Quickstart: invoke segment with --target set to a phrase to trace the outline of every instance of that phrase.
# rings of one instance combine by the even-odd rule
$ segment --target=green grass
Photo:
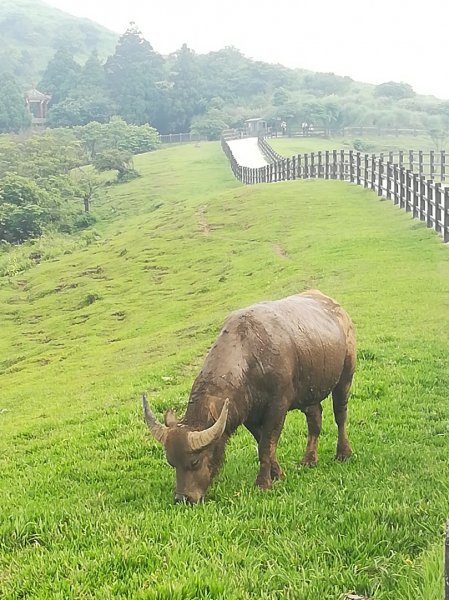
[[[347,148],[352,148],[354,140],[360,139],[370,146],[367,152],[371,153],[404,150],[422,150],[426,151],[435,149],[435,145],[429,136],[422,135],[412,136],[355,136],[349,137],[339,137],[327,139],[317,138],[312,137],[306,138],[268,138],[268,143],[279,153],[287,157],[302,153],[331,150],[337,150]]]
[[[235,182],[217,143],[169,148],[135,159],[142,177],[126,185],[110,187],[109,197],[97,206],[99,240],[54,252],[48,260],[21,273],[0,279],[0,473],[0,598],[5,599],[225,599],[280,598],[308,600],[339,599],[351,591],[379,600],[436,600],[442,596],[443,525],[449,513],[449,414],[447,354],[449,279],[449,250],[434,233],[370,192],[341,182],[301,181],[246,187]],[[288,477],[265,494],[253,487],[258,467],[253,439],[242,427],[227,447],[227,460],[203,507],[172,505],[174,474],[165,461],[163,449],[149,437],[141,418],[140,394],[145,388],[159,417],[168,405],[182,414],[194,376],[228,312],[258,300],[280,297],[314,286],[340,300],[353,317],[358,331],[359,361],[350,408],[350,438],[356,454],[347,464],[334,463],[336,433],[328,400],[325,404],[319,466],[313,470],[298,467],[307,432],[302,414],[289,414],[279,447],[279,459]]]

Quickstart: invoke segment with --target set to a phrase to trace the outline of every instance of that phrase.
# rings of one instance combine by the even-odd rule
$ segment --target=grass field
[[[352,148],[355,139],[361,139],[368,147],[367,152],[371,153],[404,150],[435,150],[435,145],[429,136],[422,135],[410,136],[367,136],[339,137],[328,139],[310,137],[306,138],[268,138],[268,142],[276,151],[285,156],[288,157],[301,153],[305,153],[318,151],[348,149]]]
[[[0,278],[0,599],[247,599],[338,600],[348,591],[377,600],[438,600],[443,594],[443,528],[449,513],[449,375],[448,368],[449,252],[438,236],[370,192],[338,181],[301,181],[246,187],[235,182],[217,142],[164,149],[134,160],[143,177],[110,189],[108,198],[94,208],[102,219],[91,242],[54,247],[48,260],[21,273]],[[344,465],[334,462],[336,431],[329,402],[325,401],[319,465],[314,469],[299,468],[307,432],[302,414],[289,414],[277,454],[288,478],[266,493],[252,487],[258,468],[253,438],[241,427],[227,448],[227,460],[204,506],[172,505],[174,474],[165,461],[163,449],[149,437],[141,418],[140,393],[146,389],[159,418],[169,405],[182,415],[193,380],[228,311],[259,300],[282,297],[314,286],[340,300],[352,316],[358,331],[359,361],[349,412],[349,434],[356,455]]]

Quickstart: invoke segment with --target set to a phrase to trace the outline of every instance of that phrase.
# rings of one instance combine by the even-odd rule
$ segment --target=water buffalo
[[[307,416],[308,438],[302,465],[314,465],[317,461],[317,442],[321,427],[322,402],[332,391],[334,415],[338,430],[336,459],[344,460],[352,454],[346,431],[347,402],[356,362],[356,346],[354,329],[350,317],[338,303],[317,290],[311,290],[279,300],[262,302],[234,312],[227,318],[217,339],[207,355],[202,368],[193,385],[185,415],[179,422],[170,410],[165,414],[165,425],[159,423],[152,412],[144,394],[143,401],[145,420],[154,438],[165,446],[167,462],[176,469],[176,485],[175,502],[197,503],[203,501],[207,490],[223,459],[226,442],[239,425],[244,424],[257,440],[260,468],[255,484],[264,490],[272,487],[272,480],[283,478],[283,472],[276,458],[276,447],[288,410],[299,409]]]

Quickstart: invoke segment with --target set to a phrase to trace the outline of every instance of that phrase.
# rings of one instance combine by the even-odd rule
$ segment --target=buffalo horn
[[[143,394],[142,401],[143,402],[144,416],[145,421],[149,428],[151,433],[156,440],[164,445],[166,440],[168,429],[169,428],[161,424],[160,424],[152,412],[147,401],[146,394]]]
[[[188,440],[191,450],[196,451],[206,447],[221,437],[225,429],[228,413],[229,403],[229,399],[226,399],[225,401],[220,415],[216,422],[210,427],[201,431],[188,432]]]

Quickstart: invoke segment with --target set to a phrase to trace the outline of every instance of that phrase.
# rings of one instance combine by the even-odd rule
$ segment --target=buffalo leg
[[[352,376],[348,381],[340,381],[332,392],[334,417],[338,428],[338,439],[336,453],[337,460],[345,460],[351,456],[352,450],[348,438],[346,429],[347,411],[348,398],[352,380]]]
[[[314,466],[318,463],[317,448],[317,443],[321,431],[322,417],[322,408],[321,404],[316,404],[306,408],[304,411],[307,421],[308,431],[308,437],[307,444],[304,456],[301,462],[302,465],[309,466]]]
[[[270,472],[272,480],[277,480],[284,479],[285,476],[282,469],[279,464],[275,457],[271,464]],[[246,427],[254,437],[259,445],[261,437],[262,428],[260,425],[256,425],[249,423],[245,423]]]
[[[258,447],[260,469],[255,484],[262,489],[270,489],[272,486],[272,471],[274,467],[275,475],[280,479],[283,475],[282,470],[279,465],[276,458],[276,453],[277,443],[282,430],[285,418],[285,412],[279,414],[278,410],[276,415],[268,413],[262,426],[260,432],[260,439]]]

